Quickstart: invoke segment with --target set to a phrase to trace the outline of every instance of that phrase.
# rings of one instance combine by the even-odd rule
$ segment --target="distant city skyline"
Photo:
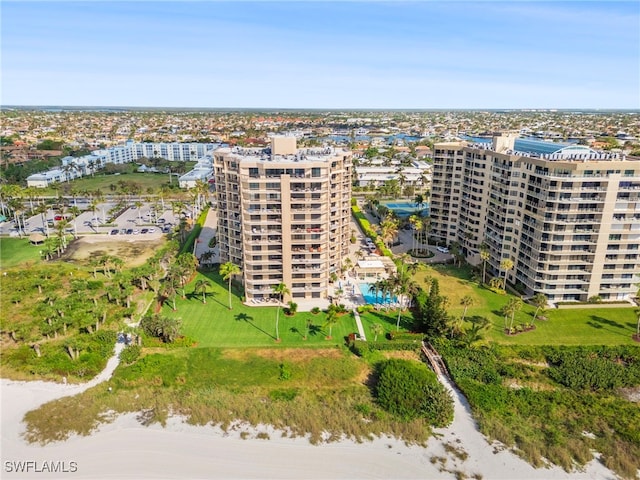
[[[122,106],[182,108],[351,109],[640,109],[640,4],[636,2],[301,2],[145,2],[23,2],[2,0],[1,24],[0,105]]]

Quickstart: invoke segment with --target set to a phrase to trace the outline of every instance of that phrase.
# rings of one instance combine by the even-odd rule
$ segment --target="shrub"
[[[292,301],[288,301],[288,308],[287,306],[284,310],[285,315],[290,316],[292,316],[296,314],[298,306],[298,304]]]
[[[623,386],[629,386],[637,382],[640,368],[640,362],[629,359],[632,365],[627,365],[619,358],[610,358],[587,349],[577,349],[579,350],[561,351],[550,355],[548,359],[552,366],[549,370],[549,376],[555,381],[572,389],[609,390]]]
[[[410,361],[398,359],[392,359],[381,362],[377,365],[378,379],[375,389],[377,400],[381,407],[405,421],[409,421],[421,417],[426,419],[430,424],[440,427],[448,425],[453,420],[453,402],[447,391],[438,381],[434,373],[427,369],[425,365]]]
[[[123,364],[128,365],[134,363],[139,357],[141,353],[141,347],[134,345],[129,345],[122,350],[119,356],[120,359]]]
[[[282,362],[279,366],[280,373],[279,374],[279,379],[282,380],[288,380],[291,378],[292,374],[290,366]]]
[[[295,399],[298,394],[298,389],[277,389],[269,392],[269,399],[276,401],[291,401]]]

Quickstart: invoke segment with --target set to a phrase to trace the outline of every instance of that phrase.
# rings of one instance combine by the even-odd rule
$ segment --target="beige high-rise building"
[[[507,272],[507,281],[527,294],[544,293],[551,302],[570,301],[586,301],[594,296],[605,300],[626,300],[635,295],[640,276],[640,158],[592,150],[587,147],[516,138],[512,135],[501,134],[494,137],[491,143],[454,142],[435,144],[431,206],[431,234],[449,244],[457,242],[468,261],[476,265],[481,262],[479,253],[483,243],[490,253],[487,270],[494,275],[505,275],[500,266],[502,259],[512,259],[515,268]]]
[[[285,284],[291,293],[284,298],[293,301],[326,298],[331,274],[339,271],[348,252],[350,238],[352,157],[349,151],[332,147],[296,148],[295,137],[273,137],[271,148],[221,148],[214,152],[214,163],[218,205],[218,237],[221,263],[230,261],[242,268],[246,302],[253,305],[275,298],[274,287],[281,283]]]

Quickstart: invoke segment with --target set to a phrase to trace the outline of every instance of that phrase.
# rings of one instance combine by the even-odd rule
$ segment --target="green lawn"
[[[446,266],[425,266],[416,275],[416,280],[423,285],[426,278],[438,278],[441,293],[449,298],[450,304],[448,311],[451,315],[462,316],[464,308],[460,303],[461,298],[467,295],[474,299],[474,304],[467,309],[467,318],[476,315],[488,318],[492,325],[486,335],[487,339],[501,343],[538,345],[549,344],[578,345],[606,345],[635,344],[631,337],[636,329],[637,319],[634,308],[551,309],[545,312],[548,321],[536,321],[536,330],[508,337],[503,333],[504,319],[499,310],[509,301],[510,295],[501,295],[481,286],[471,279],[469,269]],[[526,303],[514,318],[514,325],[531,322],[536,308]]]
[[[96,174],[94,177],[85,177],[73,180],[66,183],[59,184],[60,188],[59,192],[64,193],[66,189],[73,189],[79,191],[94,191],[99,190],[104,194],[108,194],[114,191],[112,188],[117,186],[118,182],[134,182],[141,186],[143,195],[150,188],[157,190],[164,185],[169,185],[169,177],[165,174],[141,173],[123,173],[119,175]],[[38,190],[39,195],[57,195],[59,191],[52,188]],[[177,177],[174,176],[173,183],[177,189]],[[175,193],[180,193],[179,188]]]
[[[27,238],[12,238],[4,237],[0,239],[0,268],[5,269],[15,267],[15,266],[28,261],[36,262],[40,261],[40,256],[39,251],[43,248],[40,246],[31,244]]]
[[[277,307],[257,307],[242,305],[238,292],[234,287],[232,297],[233,309],[229,311],[227,285],[215,271],[198,274],[187,287],[187,299],[181,299],[179,295],[176,301],[177,311],[173,313],[170,302],[165,302],[162,313],[183,319],[182,333],[197,341],[200,347],[257,347],[264,346],[301,347],[324,347],[344,344],[344,338],[358,330],[351,312],[342,316],[332,330],[332,339],[327,340],[328,328],[325,324],[326,316],[324,312],[314,315],[309,312],[299,312],[292,317],[287,317],[281,307],[279,327],[281,342],[275,343],[275,327]],[[504,319],[499,310],[508,302],[509,296],[497,294],[468,279],[468,272],[463,269],[426,267],[415,276],[421,284],[426,277],[439,278],[441,293],[450,298],[449,314],[459,316],[463,314],[463,308],[459,303],[462,296],[469,295],[474,299],[474,304],[467,310],[467,318],[476,315],[488,318],[492,326],[485,334],[486,339],[500,343],[529,345],[559,344],[570,345],[606,345],[633,344],[631,337],[636,327],[636,317],[633,308],[554,309],[544,312],[548,320],[535,322],[536,330],[508,337],[503,333]],[[396,330],[397,312],[380,312],[374,311],[360,314],[368,341],[374,341],[371,325],[378,323],[383,326],[384,334],[378,336],[378,342],[386,341],[384,333]],[[212,283],[206,305],[202,303],[201,295],[194,295],[193,290],[196,280],[207,277]],[[536,307],[525,304],[514,320],[514,325],[530,322]],[[400,326],[401,331],[411,330],[412,320],[410,312],[404,312],[401,317]],[[307,319],[311,322],[308,338],[304,341]]]
[[[227,285],[216,272],[200,273],[187,287],[187,299],[181,299],[179,295],[176,301],[177,311],[173,312],[169,301],[165,302],[162,312],[167,315],[176,316],[182,319],[183,323],[182,333],[196,340],[199,347],[248,347],[267,346],[298,347],[302,346],[315,347],[325,347],[345,344],[343,338],[358,330],[351,312],[339,317],[339,321],[332,329],[332,339],[326,340],[329,330],[325,324],[326,314],[322,312],[316,315],[309,312],[299,312],[293,317],[286,316],[282,307],[280,311],[279,329],[281,342],[275,343],[275,328],[277,307],[256,307],[243,305],[235,291],[232,297],[233,310],[229,310]],[[196,280],[207,277],[212,284],[207,297],[207,303],[203,304],[201,295],[192,294]],[[307,320],[312,322],[307,341],[302,339],[305,334]]]

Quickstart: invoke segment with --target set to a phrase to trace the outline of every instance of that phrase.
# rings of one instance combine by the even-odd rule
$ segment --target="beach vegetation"
[[[453,419],[453,401],[442,384],[438,382],[435,374],[424,363],[401,359],[388,359],[376,365],[377,381],[375,387],[376,400],[387,411],[405,420],[411,420],[417,418],[425,418],[429,424],[439,427],[443,427],[449,424]]]
[[[569,347],[547,346],[502,346],[495,344],[470,349],[456,348],[452,342],[443,339],[437,342],[438,351],[444,358],[451,375],[468,400],[480,429],[489,439],[500,441],[538,468],[554,463],[569,471],[592,460],[594,451],[601,453],[601,461],[624,478],[636,478],[635,461],[640,455],[640,416],[637,405],[630,400],[623,386],[635,391],[640,387],[640,350],[632,346],[605,347],[599,346]]]

